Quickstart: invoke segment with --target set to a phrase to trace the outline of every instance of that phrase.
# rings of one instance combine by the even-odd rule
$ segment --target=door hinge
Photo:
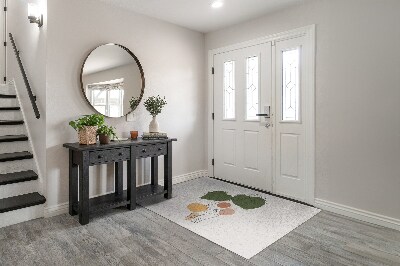
[[[4,7],[4,12],[7,12],[7,7]]]
[[[215,71],[214,67],[212,67],[211,72],[214,76]]]
[[[214,112],[213,114],[212,112],[212,120],[214,120],[215,116]]]
[[[211,164],[212,162],[212,166],[214,166],[215,161],[214,160],[213,158]]]
[[[3,45],[6,46],[7,46],[7,42],[4,42]]]
[[[7,78],[5,77],[3,79],[5,83],[7,80]]]

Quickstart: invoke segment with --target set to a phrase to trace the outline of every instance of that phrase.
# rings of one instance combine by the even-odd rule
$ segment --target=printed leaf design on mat
[[[217,201],[224,201],[231,200],[232,198],[232,196],[228,194],[224,191],[211,191],[213,192],[209,192],[205,195],[200,198],[203,199]]]
[[[255,197],[249,196],[242,194],[240,194],[235,196],[231,199],[234,204],[246,210],[251,209],[255,209],[260,207],[264,205],[265,204],[265,200],[264,199],[260,197]]]

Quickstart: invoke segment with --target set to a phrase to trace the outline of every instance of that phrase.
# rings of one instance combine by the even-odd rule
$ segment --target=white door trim
[[[306,172],[306,203],[314,205],[315,191],[315,24],[283,32],[252,40],[211,50],[209,50],[208,55],[208,116],[207,120],[208,128],[208,172],[210,176],[214,176],[214,171],[212,161],[214,154],[214,132],[212,115],[214,112],[214,81],[212,71],[214,64],[214,55],[247,47],[257,45],[268,42],[273,42],[291,39],[302,36],[306,38],[306,45],[310,48],[306,50],[310,53],[305,56],[306,60],[306,68],[302,70],[306,73],[305,85],[307,88],[304,95],[308,103],[314,104],[307,104],[305,112],[306,128],[306,160],[305,164]],[[275,177],[273,168],[272,184],[274,193],[274,187]],[[275,149],[273,144],[273,161],[275,157]],[[275,126],[273,132],[273,142],[275,137]],[[275,75],[273,75],[273,85],[275,85]],[[270,121],[275,124],[275,121]]]

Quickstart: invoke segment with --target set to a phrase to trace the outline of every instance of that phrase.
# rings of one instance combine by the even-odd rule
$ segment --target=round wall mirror
[[[134,97],[140,102],[144,92],[145,84],[144,73],[141,64],[135,55],[127,48],[118,44],[106,44],[98,47],[91,51],[85,60],[82,67],[81,74],[81,85],[84,96],[88,103],[98,112],[108,117],[121,117],[131,112],[130,100]]]

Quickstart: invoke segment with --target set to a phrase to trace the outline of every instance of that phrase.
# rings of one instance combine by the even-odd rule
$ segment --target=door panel
[[[304,104],[302,95],[305,88],[304,83],[304,61],[303,52],[304,36],[298,38],[276,42],[275,52],[276,64],[276,86],[275,90],[276,100],[276,150],[275,171],[275,193],[302,201],[306,201],[305,162],[306,157],[305,150],[305,128],[303,116],[304,112]]]
[[[254,115],[263,111],[265,106],[271,106],[271,60],[272,50],[270,42],[263,44],[214,55],[214,111],[215,115],[214,124],[214,173],[215,177],[252,187],[271,191],[272,175],[272,135],[271,128],[264,127],[269,119],[261,118]]]

